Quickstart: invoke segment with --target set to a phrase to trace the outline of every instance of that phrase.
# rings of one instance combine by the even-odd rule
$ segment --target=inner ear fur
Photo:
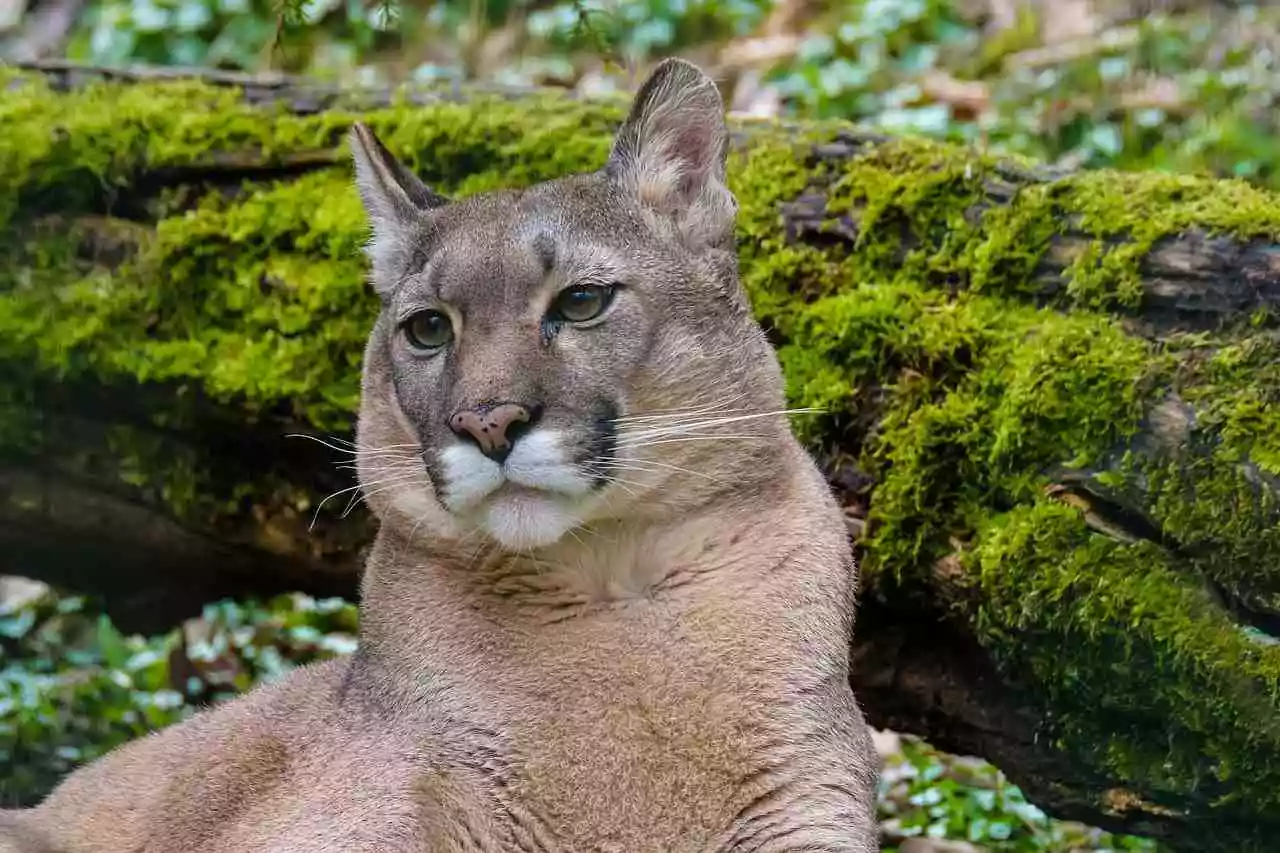
[[[690,247],[719,245],[731,235],[737,205],[725,182],[728,141],[724,103],[714,81],[696,66],[682,59],[668,59],[659,64],[639,88],[625,122],[617,134],[605,172],[646,208],[673,220]]]

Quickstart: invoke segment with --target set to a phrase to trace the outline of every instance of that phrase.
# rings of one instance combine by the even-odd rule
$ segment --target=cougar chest
[[[519,673],[511,673],[508,715],[519,772],[510,792],[540,816],[571,849],[678,850],[705,850],[734,818],[745,783],[757,766],[770,726],[771,711],[760,692],[752,689],[754,665],[748,652],[707,633],[716,631],[697,621],[706,615],[654,602],[636,602],[561,624],[529,644]]]

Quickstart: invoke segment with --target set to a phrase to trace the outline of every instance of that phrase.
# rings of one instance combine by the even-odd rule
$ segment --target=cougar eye
[[[452,340],[453,334],[451,321],[445,313],[434,310],[425,310],[414,314],[404,321],[402,328],[406,338],[411,347],[420,351],[430,351],[444,346]]]
[[[609,305],[614,295],[614,286],[590,284],[592,285],[578,285],[567,288],[558,294],[549,311],[550,319],[563,322],[582,323],[598,317]]]

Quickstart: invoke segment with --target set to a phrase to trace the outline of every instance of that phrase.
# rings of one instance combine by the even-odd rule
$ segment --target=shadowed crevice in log
[[[1223,435],[1205,423],[1203,413],[1171,391],[1147,410],[1138,432],[1087,468],[1057,467],[1046,473],[1063,494],[1073,494],[1090,525],[1112,538],[1151,541],[1187,564],[1249,562],[1247,555],[1223,555],[1225,542],[1219,538],[1196,536],[1170,529],[1169,519],[1161,517],[1166,496],[1158,493],[1150,478],[1157,472],[1170,480],[1163,489],[1177,491],[1190,505],[1224,496],[1201,495],[1210,471],[1219,476],[1231,476],[1241,488],[1232,495],[1231,515],[1235,521],[1249,520],[1254,534],[1270,529],[1280,529],[1280,480],[1269,474],[1248,453],[1235,449],[1225,452]],[[1260,586],[1252,589],[1235,586],[1232,594],[1255,604],[1255,609],[1268,609],[1255,603],[1280,596],[1280,576],[1265,570],[1238,572]]]
[[[1175,393],[1169,393],[1146,413],[1139,432],[1088,468],[1057,467],[1046,473],[1052,482],[1045,490],[1046,495],[1077,508],[1090,529],[1120,542],[1148,541],[1160,547],[1181,570],[1200,579],[1215,601],[1239,626],[1257,631],[1262,640],[1280,638],[1280,582],[1273,572],[1253,571],[1251,555],[1228,553],[1233,543],[1222,538],[1193,538],[1170,528],[1169,519],[1162,517],[1161,497],[1154,493],[1147,470],[1171,472],[1180,489],[1187,491],[1187,503],[1196,503],[1195,484],[1208,460],[1216,460],[1222,444],[1221,436],[1204,430],[1200,413]],[[1250,517],[1257,532],[1280,526],[1280,484],[1247,456],[1230,456],[1230,461],[1215,461],[1219,474],[1231,469],[1249,483],[1247,503],[1234,507],[1235,518]],[[1214,566],[1219,575],[1203,572],[1204,567]],[[1190,470],[1201,465],[1201,472]]]
[[[917,733],[938,748],[963,755],[1002,756],[1001,769],[1021,786],[1032,801],[1055,802],[1055,813],[1066,818],[1084,817],[1114,831],[1135,832],[1142,821],[1099,813],[1099,803],[1107,787],[1106,780],[1080,773],[1070,760],[1038,748],[1038,739],[1048,736],[1046,722],[1031,704],[1019,705],[985,651],[964,632],[954,629],[938,614],[923,610],[907,613],[881,603],[870,590],[860,604],[851,656],[851,681],[870,723],[875,727]]]
[[[1275,595],[1225,584],[1218,579],[1201,574],[1197,566],[1216,557],[1221,546],[1216,543],[1184,543],[1163,529],[1150,514],[1118,494],[1099,488],[1093,477],[1097,472],[1062,471],[1057,478],[1061,481],[1046,489],[1048,496],[1077,508],[1088,526],[1102,535],[1127,543],[1145,540],[1161,547],[1183,571],[1200,579],[1215,602],[1240,626],[1257,632],[1256,636],[1263,642],[1280,642],[1280,611],[1275,609]]]
[[[357,589],[364,545],[371,537],[374,522],[362,510],[340,518],[346,499],[332,501],[316,530],[309,530],[316,506],[324,496],[353,485],[352,474],[337,469],[335,455],[312,443],[286,438],[291,433],[308,431],[284,417],[264,413],[254,426],[226,421],[223,410],[190,388],[147,386],[123,390],[72,382],[58,383],[0,374],[0,391],[10,402],[0,405],[0,422],[8,431],[0,467],[0,568],[101,598],[108,613],[126,630],[163,631],[206,603],[227,596],[267,596],[295,590],[352,597]]]
[[[212,192],[231,200],[245,193],[248,184],[263,184],[298,177],[324,169],[347,166],[346,160],[338,148],[340,138],[335,138],[332,149],[271,155],[260,152],[226,152],[186,166],[149,170],[125,190],[103,195],[100,201],[103,211],[112,215],[145,222],[154,222],[162,215],[170,215],[192,206],[197,199]],[[162,211],[157,209],[161,196],[179,188],[193,201],[188,205],[167,203]],[[334,137],[341,137],[341,131],[336,131]]]
[[[334,147],[330,149],[269,155],[264,152],[242,151],[215,153],[200,161],[179,167],[168,167],[143,171],[127,186],[108,185],[87,175],[78,193],[70,194],[65,189],[52,193],[39,192],[22,197],[20,201],[26,217],[47,219],[85,214],[84,218],[101,217],[153,226],[159,219],[194,208],[202,198],[214,193],[226,199],[237,198],[256,185],[287,180],[325,169],[346,166],[346,161],[338,146],[342,132],[340,128],[335,133]],[[170,195],[179,190],[182,196]]]
[[[206,603],[226,597],[263,597],[303,589],[317,596],[335,595],[355,599],[358,577],[353,571],[321,574],[310,560],[293,560],[247,545],[237,546],[218,536],[192,531],[150,506],[102,490],[99,483],[78,481],[60,472],[19,469],[0,462],[0,567],[7,573],[39,577],[54,586],[94,594],[123,632],[164,633],[183,619],[198,615]]]

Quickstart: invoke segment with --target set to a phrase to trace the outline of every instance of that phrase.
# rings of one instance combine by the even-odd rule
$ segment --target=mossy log
[[[784,361],[792,403],[825,412],[796,423],[843,499],[862,555],[863,597],[853,658],[855,685],[874,723],[921,734],[942,747],[991,758],[1047,810],[1198,851],[1264,851],[1280,837],[1280,353],[1280,198],[1240,182],[1161,174],[1062,173],[964,148],[860,134],[847,125],[781,125],[737,123],[730,175],[740,202],[742,278]],[[296,81],[88,72],[49,66],[0,73],[0,569],[101,593],[126,627],[163,628],[209,597],[293,589],[352,594],[371,521],[343,495],[319,508],[317,497],[351,486],[339,453],[289,434],[309,435],[337,446],[350,436],[362,346],[376,306],[364,283],[362,211],[350,181],[343,133],[359,116],[427,181],[453,194],[527,183],[602,164],[623,105],[489,90],[342,93]]]

